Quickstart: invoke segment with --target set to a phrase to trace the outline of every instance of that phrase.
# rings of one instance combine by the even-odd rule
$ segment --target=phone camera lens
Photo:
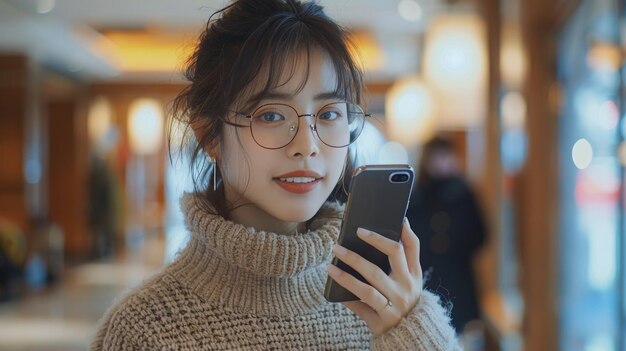
[[[400,174],[396,174],[392,175],[391,180],[392,182],[399,183],[403,183],[407,181],[408,181],[409,177],[407,174],[403,173],[398,173]]]

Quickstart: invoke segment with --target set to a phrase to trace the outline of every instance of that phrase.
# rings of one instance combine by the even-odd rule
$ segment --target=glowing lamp
[[[471,13],[444,14],[434,19],[426,33],[424,52],[424,74],[425,80],[432,88],[438,99],[438,106],[440,106],[439,126],[443,128],[464,128],[482,125],[485,112],[487,65],[484,24],[479,16]]]
[[[134,101],[130,106],[129,112],[128,127],[130,146],[134,153],[140,155],[148,155],[153,154],[159,151],[163,141],[163,110],[161,104],[156,100],[152,99],[142,98]]]
[[[416,76],[410,76],[395,83],[389,90],[386,97],[386,117],[389,129],[390,138],[403,144],[408,145],[412,145],[426,140],[433,134],[435,126],[435,115],[436,111],[434,99],[428,87]]]
[[[504,84],[510,88],[514,88],[518,89],[522,87],[527,71],[527,61],[524,50],[521,33],[517,27],[509,23],[505,23],[501,41],[500,62],[500,70]]]

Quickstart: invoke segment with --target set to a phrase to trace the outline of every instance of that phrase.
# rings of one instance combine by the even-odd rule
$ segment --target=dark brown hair
[[[218,164],[214,167],[203,152],[214,150],[219,146],[228,112],[238,100],[242,93],[259,75],[262,69],[267,69],[267,80],[261,92],[253,96],[241,109],[254,107],[272,90],[280,84],[279,80],[286,71],[292,77],[298,64],[297,60],[304,55],[307,71],[300,88],[304,87],[310,73],[310,55],[313,50],[323,50],[331,60],[338,77],[335,92],[338,97],[357,104],[361,104],[363,85],[361,71],[350,54],[348,33],[325,14],[322,7],[314,2],[304,2],[296,0],[238,0],[211,15],[193,53],[186,63],[185,76],[190,83],[174,100],[172,117],[186,125],[185,140],[189,140],[191,126],[199,128],[202,136],[191,149],[191,170],[195,190],[204,194],[206,199],[214,206],[219,214],[227,218],[231,209],[227,208],[222,185],[213,190],[211,176],[216,172],[218,184],[222,184]],[[327,200],[343,202],[347,200],[346,190],[351,178],[353,163],[349,151],[347,163],[340,181]],[[168,140],[171,146],[171,123]]]

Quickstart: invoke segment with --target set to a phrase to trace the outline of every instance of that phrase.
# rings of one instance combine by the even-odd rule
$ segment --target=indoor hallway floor
[[[32,293],[25,297],[5,303],[0,303],[0,351],[62,351],[87,350],[91,340],[95,333],[98,321],[116,298],[126,290],[138,284],[158,270],[161,262],[158,249],[150,255],[137,254],[114,260],[86,263],[67,270],[61,282],[38,293]]]

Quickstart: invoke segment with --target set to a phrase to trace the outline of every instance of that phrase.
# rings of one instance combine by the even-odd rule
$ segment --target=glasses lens
[[[253,114],[251,120],[251,129],[252,135],[255,140],[260,146],[271,149],[284,147],[291,141],[298,128],[298,121],[297,112],[289,106],[280,104],[269,104],[259,107]]]
[[[339,102],[326,105],[317,113],[316,124],[317,135],[323,143],[332,147],[343,147],[349,145],[357,139],[364,127],[365,114],[359,106],[351,103]],[[268,104],[260,107],[252,114],[251,123],[251,130],[253,138],[260,146],[271,149],[281,148],[289,144],[294,137],[298,129],[299,118],[296,110],[289,105],[279,104]]]
[[[321,141],[330,146],[335,147],[343,147],[349,145],[357,139],[363,129],[365,117],[364,111],[357,105],[351,103],[342,102],[326,105],[317,113],[316,127],[318,135]]]

